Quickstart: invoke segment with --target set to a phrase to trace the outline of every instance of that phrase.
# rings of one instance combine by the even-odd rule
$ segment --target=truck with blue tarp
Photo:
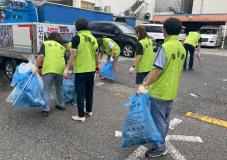
[[[27,60],[28,55],[36,55],[42,42],[47,38],[49,33],[54,31],[59,33],[65,38],[72,38],[76,33],[74,25],[73,25],[76,20],[80,18],[86,18],[89,22],[94,21],[113,21],[113,14],[100,12],[77,8],[51,3],[44,2],[39,5],[38,4],[28,0],[0,0],[0,64],[4,70],[8,78],[12,78],[14,72],[17,64],[21,62]]]

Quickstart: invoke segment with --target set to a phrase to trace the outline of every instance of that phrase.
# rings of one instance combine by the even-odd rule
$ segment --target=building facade
[[[193,3],[193,7],[192,14],[227,14],[227,0],[194,0]]]

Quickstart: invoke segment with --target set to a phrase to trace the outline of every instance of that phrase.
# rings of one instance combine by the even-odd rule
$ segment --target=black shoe
[[[193,68],[189,68],[189,71],[194,71],[194,69]]]
[[[185,71],[187,71],[187,69],[185,68],[182,69]]]
[[[156,151],[153,149],[148,149],[150,150],[146,151],[145,156],[149,158],[154,158],[162,156],[166,156],[168,152],[166,152],[168,151],[164,149],[163,151]]]
[[[65,107],[61,107],[57,105],[56,104],[55,108],[60,110],[63,111],[65,110]]]
[[[48,117],[49,113],[48,111],[42,111],[42,117]]]

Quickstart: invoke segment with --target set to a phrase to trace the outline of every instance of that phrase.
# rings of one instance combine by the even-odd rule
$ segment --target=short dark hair
[[[176,18],[171,18],[173,17],[166,19],[163,24],[163,27],[168,35],[179,35],[179,32],[180,34],[182,28],[182,24],[180,20]]]
[[[88,21],[86,19],[82,18],[80,19],[78,19],[75,24],[76,29],[77,31],[86,30],[88,29]]]
[[[59,33],[55,32],[51,32],[48,37],[48,40],[52,40],[56,41],[61,44],[63,44],[63,39],[61,35]]]

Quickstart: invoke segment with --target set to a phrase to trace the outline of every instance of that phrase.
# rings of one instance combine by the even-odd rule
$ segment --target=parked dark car
[[[97,38],[107,37],[112,39],[120,46],[122,55],[126,57],[133,57],[135,53],[135,50],[137,42],[138,42],[137,37],[135,34],[135,30],[131,27],[124,23],[116,22],[98,21],[99,22],[94,22],[90,23],[89,28],[89,30],[91,30],[94,36]]]

